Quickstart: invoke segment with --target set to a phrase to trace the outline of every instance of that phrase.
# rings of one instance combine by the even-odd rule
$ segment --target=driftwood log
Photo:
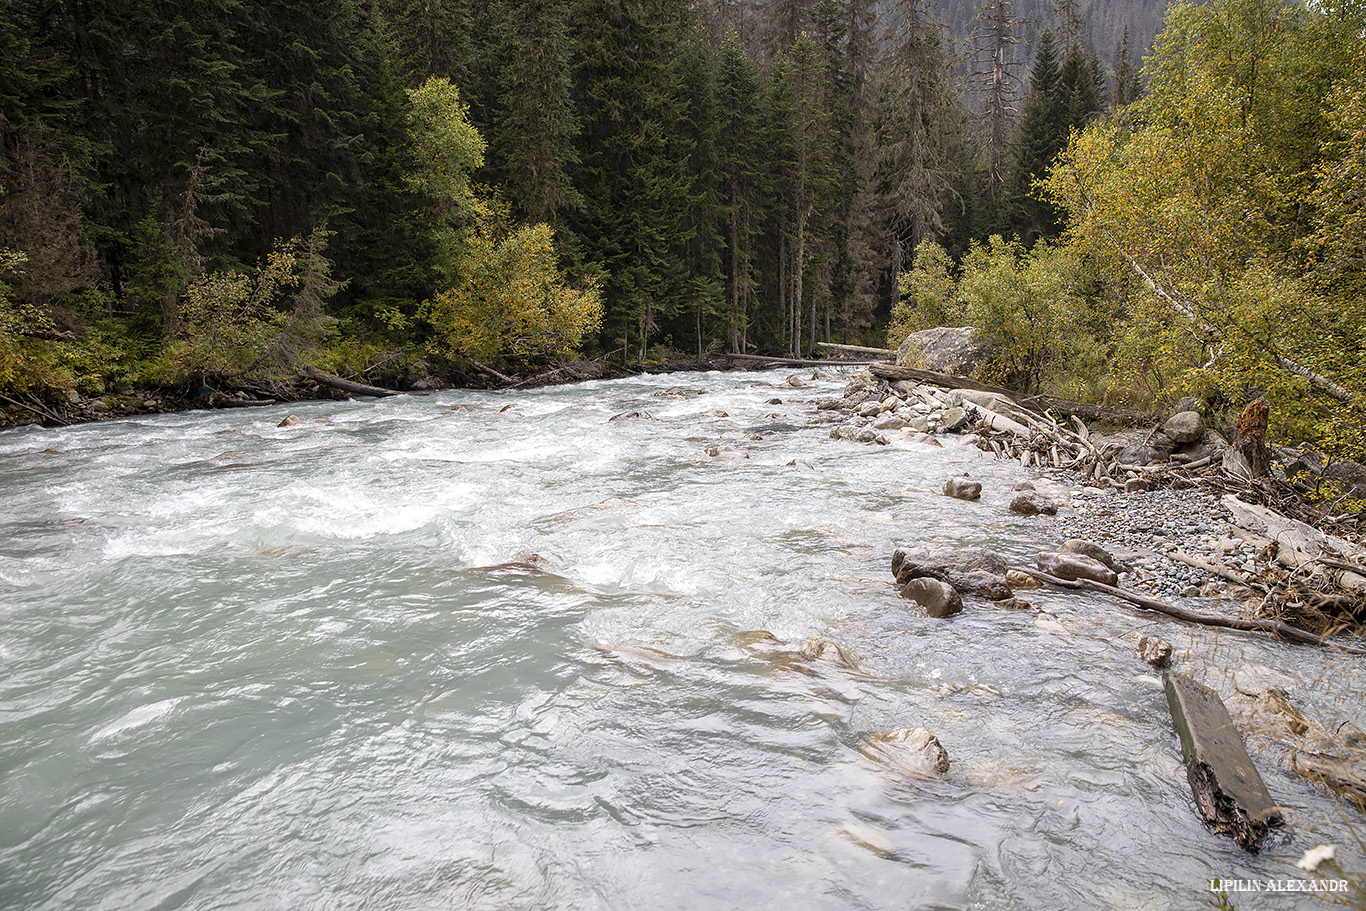
[[[372,386],[352,381],[324,372],[310,365],[304,365],[302,369],[307,376],[315,381],[351,394],[379,397],[389,397],[410,394],[399,391]]]
[[[1215,832],[1231,835],[1237,843],[1252,853],[1256,853],[1268,827],[1281,824],[1282,818],[1252,761],[1218,693],[1182,675],[1168,672],[1162,677],[1169,708],[1181,746],[1189,784],[1201,815]]]
[[[856,361],[825,359],[807,359],[773,356],[738,354],[728,354],[721,356],[728,360],[752,362],[762,362],[774,365],[791,366],[837,367],[844,366],[879,366],[882,362],[864,361]]]
[[[817,347],[839,353],[844,353],[870,355],[887,358],[892,357],[897,353],[891,349],[863,346],[839,344],[825,342],[817,343]]]
[[[1118,597],[1144,609],[1160,612],[1181,620],[1206,626],[1244,631],[1270,633],[1291,641],[1334,649],[1350,655],[1366,655],[1366,649],[1338,642],[1276,620],[1232,618],[1200,613],[1098,582],[1083,579],[1074,581],[1065,580],[1037,570],[1023,567],[1011,568],[1053,585],[1076,590],[1088,589]]]
[[[1032,395],[958,376],[917,368],[883,364],[871,364],[869,370],[876,377],[891,380],[908,380],[949,389],[971,389],[999,394],[1022,406],[1041,412],[1050,410],[1064,418],[1075,416],[1087,420],[1105,421],[1126,426],[1143,426],[1156,423],[1159,418],[1151,413],[1118,407],[1076,402],[1045,395]]]

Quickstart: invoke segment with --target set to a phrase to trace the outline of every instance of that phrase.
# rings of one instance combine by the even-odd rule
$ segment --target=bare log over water
[[[892,357],[896,354],[892,349],[862,346],[838,344],[825,342],[817,343],[817,347],[839,353],[843,352],[857,354],[873,355],[888,358]]]
[[[312,379],[323,384],[352,394],[379,397],[389,397],[407,394],[403,392],[368,385],[348,380],[322,371],[310,365],[304,365],[302,369],[304,373]]]

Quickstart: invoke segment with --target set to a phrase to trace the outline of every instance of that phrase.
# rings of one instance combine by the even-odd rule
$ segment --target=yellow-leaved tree
[[[1074,136],[1048,178],[1047,193],[1068,214],[1070,239],[1076,250],[1100,266],[1129,299],[1130,315],[1119,352],[1131,369],[1161,375],[1169,391],[1215,388],[1234,400],[1262,393],[1272,400],[1274,416],[1288,434],[1359,452],[1366,444],[1347,429],[1362,424],[1363,380],[1362,303],[1315,281],[1304,245],[1317,235],[1330,247],[1337,242],[1315,232],[1316,214],[1330,211],[1322,197],[1350,152],[1351,141],[1332,142],[1352,117],[1350,91],[1333,87],[1356,78],[1350,50],[1359,45],[1360,15],[1330,8],[1259,0],[1216,0],[1197,6],[1180,2],[1169,11],[1167,25],[1147,66],[1150,93],[1123,117],[1095,125]],[[1330,117],[1336,96],[1341,115]]]
[[[434,241],[440,253],[440,289],[418,312],[435,330],[430,349],[448,357],[515,367],[528,366],[574,355],[586,334],[599,328],[602,313],[600,292],[590,280],[580,288],[571,287],[559,268],[552,228],[544,224],[508,228],[490,203],[480,197],[470,182],[470,173],[482,163],[485,143],[471,123],[455,86],[445,79],[433,78],[410,92],[410,125],[416,165],[409,181],[431,208]]]
[[[423,313],[437,331],[440,348],[481,361],[521,365],[568,357],[576,351],[585,334],[599,328],[602,313],[599,292],[590,282],[581,290],[570,287],[559,270],[551,229],[545,223],[516,229],[501,236],[488,229],[478,231],[469,241],[469,255],[464,262],[459,283],[424,304]]]

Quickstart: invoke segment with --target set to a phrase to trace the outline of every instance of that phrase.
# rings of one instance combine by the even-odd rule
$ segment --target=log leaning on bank
[[[310,365],[304,365],[302,369],[303,373],[315,381],[351,394],[378,397],[388,397],[411,394],[399,391],[372,386],[348,380],[322,371]]]
[[[1248,851],[1256,853],[1268,827],[1281,824],[1281,816],[1255,767],[1220,697],[1212,690],[1184,676],[1170,672],[1164,672],[1163,683],[1175,728],[1180,740],[1189,783],[1201,815],[1216,832],[1230,835]]]

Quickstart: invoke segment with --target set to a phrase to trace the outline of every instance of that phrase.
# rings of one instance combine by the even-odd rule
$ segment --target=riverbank
[[[1074,418],[1070,428],[995,391],[950,387],[954,377],[940,376],[937,384],[885,377],[876,369],[853,377],[841,398],[818,401],[815,422],[832,423],[831,438],[867,445],[885,445],[899,438],[933,443],[935,434],[959,434],[983,450],[1040,471],[1049,489],[1024,491],[1009,504],[1012,511],[1039,516],[1059,545],[1078,538],[1113,553],[1121,585],[1138,596],[1196,603],[1226,617],[1285,622],[1318,635],[1362,627],[1366,587],[1366,551],[1359,546],[1360,526],[1357,514],[1334,516],[1317,528],[1298,520],[1329,515],[1300,495],[1305,482],[1282,464],[1269,478],[1241,478],[1223,467],[1222,452],[1228,444],[1185,406],[1150,430],[1118,432]],[[982,495],[982,484],[947,478],[944,494],[972,500]],[[1302,464],[1306,454],[1283,450],[1290,453]],[[1154,454],[1155,448],[1170,456],[1170,462]],[[1286,509],[1290,519],[1267,506]]]
[[[63,426],[120,418],[201,410],[260,407],[284,403],[346,400],[350,394],[302,375],[287,380],[226,382],[218,385],[159,387],[122,385],[103,392],[83,393],[75,389],[60,394],[12,393],[0,395],[0,430],[32,425]],[[716,370],[763,370],[767,362],[736,361],[723,357],[701,359],[680,357],[644,366],[612,364],[604,358],[567,363],[524,377],[454,374],[436,377],[424,372],[416,375],[373,378],[348,378],[366,384],[379,385],[396,393],[420,395],[443,389],[528,389],[593,380],[662,373]]]

